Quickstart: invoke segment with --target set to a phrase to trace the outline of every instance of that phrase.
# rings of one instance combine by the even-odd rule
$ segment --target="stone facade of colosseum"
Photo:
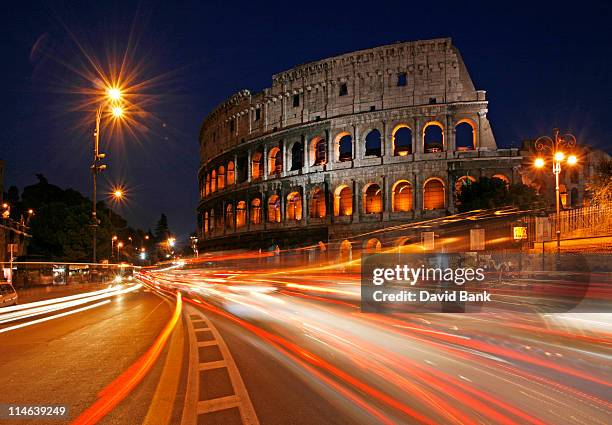
[[[448,38],[399,43],[350,53],[302,65],[272,76],[272,86],[258,93],[242,90],[214,109],[204,121],[200,134],[200,152],[198,217],[200,242],[203,249],[292,247],[333,243],[350,238],[353,244],[371,244],[370,233],[379,229],[451,214],[456,211],[456,194],[462,185],[484,176],[496,176],[510,182],[520,182],[520,157],[517,149],[498,149],[487,115],[488,107],[485,91],[476,90],[459,52]],[[382,237],[373,243],[391,243]]]

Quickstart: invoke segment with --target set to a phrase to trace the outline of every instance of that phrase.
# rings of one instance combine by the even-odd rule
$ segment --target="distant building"
[[[399,43],[354,52],[302,65],[272,76],[272,86],[258,93],[242,90],[214,109],[204,121],[200,134],[199,202],[198,206],[199,246],[204,250],[242,247],[268,249],[327,244],[332,241],[367,246],[379,246],[388,242],[365,236],[375,230],[420,220],[441,217],[456,212],[456,195],[463,185],[483,177],[497,177],[508,183],[521,182],[519,149],[498,149],[487,115],[488,105],[484,91],[475,88],[459,52],[448,37],[430,40]]]

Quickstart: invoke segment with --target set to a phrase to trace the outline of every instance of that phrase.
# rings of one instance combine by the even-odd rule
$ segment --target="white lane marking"
[[[6,328],[0,329],[0,333],[4,333],[13,330],[33,325],[39,323],[70,315],[97,307],[107,304],[111,302],[110,300],[106,300],[101,302],[77,309],[55,315],[16,325],[11,326]]]

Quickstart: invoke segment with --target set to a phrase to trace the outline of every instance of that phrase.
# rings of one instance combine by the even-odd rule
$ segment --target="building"
[[[456,212],[456,194],[463,184],[483,176],[500,178],[509,183],[521,182],[519,149],[498,149],[487,115],[488,105],[484,90],[476,90],[459,52],[448,37],[430,40],[398,43],[354,52],[302,65],[272,76],[272,86],[256,94],[243,89],[215,108],[204,120],[199,137],[200,149],[198,222],[200,249],[207,250],[242,247],[267,249],[333,243],[351,238],[351,244],[378,245],[388,242],[365,237],[371,231],[424,219],[441,217]]]

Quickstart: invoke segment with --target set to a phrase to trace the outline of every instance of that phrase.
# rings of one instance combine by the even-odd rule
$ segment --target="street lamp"
[[[535,149],[552,157],[552,170],[555,177],[556,218],[556,228],[557,254],[560,253],[560,199],[559,177],[561,170],[561,164],[564,162],[571,166],[577,164],[577,157],[574,155],[570,155],[566,158],[566,151],[570,151],[576,146],[576,137],[569,133],[561,135],[559,129],[553,128],[553,138],[546,136],[542,136],[535,141]],[[541,157],[537,157],[534,163],[535,167],[542,168],[545,164],[545,159]]]
[[[105,158],[106,154],[99,152],[100,129],[100,125],[103,113],[110,105],[112,117],[119,118],[123,115],[123,109],[118,103],[121,98],[121,90],[117,87],[108,87],[106,94],[96,111],[94,138],[94,149],[93,162],[91,167],[93,178],[92,210],[93,244],[93,263],[96,263],[96,257],[97,231],[98,221],[96,207],[97,199],[97,176],[98,172],[103,171],[107,166],[100,161]]]
[[[120,250],[123,246],[123,241],[122,243],[121,241],[117,243],[117,262],[120,262]]]
[[[115,234],[111,239],[111,260],[114,255],[114,246],[115,240],[116,242],[118,238]]]

